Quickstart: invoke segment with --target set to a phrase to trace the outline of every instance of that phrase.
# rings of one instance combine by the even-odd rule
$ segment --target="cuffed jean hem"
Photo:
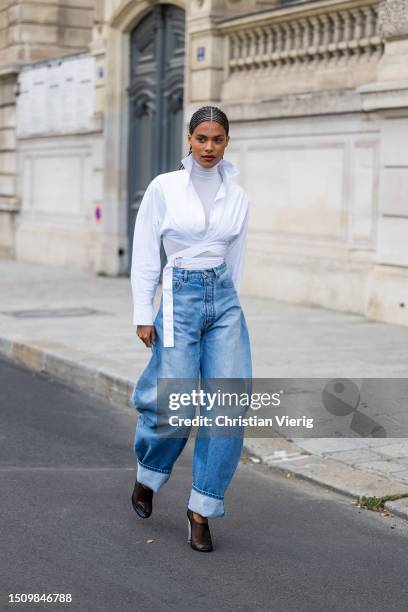
[[[188,504],[188,508],[204,517],[213,518],[224,516],[224,501],[221,499],[200,493],[194,489],[191,489],[190,498]]]
[[[137,474],[137,480],[138,482],[147,486],[155,492],[157,492],[161,487],[170,478],[170,473],[166,472],[158,471],[148,468],[142,465],[138,461]]]

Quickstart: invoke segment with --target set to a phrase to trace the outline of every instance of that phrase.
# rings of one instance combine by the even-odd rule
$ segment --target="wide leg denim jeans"
[[[204,271],[173,267],[173,295],[174,347],[163,348],[163,299],[154,321],[157,337],[150,360],[133,389],[131,402],[139,412],[134,441],[134,449],[138,464],[137,480],[156,491],[169,479],[173,465],[187,443],[188,433],[180,437],[159,435],[157,428],[158,379],[178,378],[197,380],[223,378],[252,379],[252,370],[250,344],[246,321],[229,271],[225,262],[218,266]],[[224,495],[238,465],[243,443],[243,428],[233,435],[200,435],[200,428],[195,441],[192,476],[192,487],[188,503],[190,509],[206,517],[224,516]]]

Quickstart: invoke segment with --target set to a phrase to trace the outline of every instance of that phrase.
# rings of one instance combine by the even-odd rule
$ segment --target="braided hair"
[[[204,106],[195,111],[190,120],[189,127],[189,131],[190,135],[194,132],[195,128],[202,122],[212,121],[217,122],[224,127],[227,137],[229,133],[229,122],[227,117],[225,113],[219,108],[215,106]],[[190,149],[188,155],[192,154],[192,145],[190,145]],[[179,170],[184,168],[183,164],[180,162]]]

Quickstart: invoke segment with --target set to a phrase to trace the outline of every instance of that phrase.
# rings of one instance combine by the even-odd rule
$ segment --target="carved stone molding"
[[[362,97],[355,91],[322,92],[305,94],[293,94],[278,96],[274,99],[266,100],[256,104],[245,102],[223,101],[223,108],[231,121],[254,121],[262,119],[268,119],[287,118],[326,115],[340,115],[346,113],[358,113],[362,111]]]
[[[407,0],[383,0],[379,8],[379,29],[382,36],[386,39],[398,38],[408,36],[408,4]]]
[[[322,65],[333,64],[360,63],[365,60],[377,62],[383,53],[383,42],[378,30],[378,1],[373,0],[351,7],[324,5],[319,13],[311,12],[300,17],[290,11],[278,20],[273,13],[260,24],[249,23],[229,29],[221,24],[220,29],[227,32],[229,53],[227,68],[227,76],[234,79],[244,77],[250,73],[263,74],[269,77],[272,72],[304,70]]]
[[[358,92],[362,97],[362,107],[365,112],[378,111],[378,110],[391,112],[398,109],[401,114],[401,109],[404,109],[404,115],[408,114],[408,81],[399,81],[401,82],[377,83],[363,86],[358,88]]]

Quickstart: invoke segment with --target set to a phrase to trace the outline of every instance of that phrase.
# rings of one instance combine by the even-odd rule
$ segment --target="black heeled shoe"
[[[211,552],[213,549],[211,535],[208,523],[201,523],[195,520],[193,516],[193,512],[189,509],[187,509],[188,527],[188,541],[193,549],[202,552]]]
[[[137,481],[136,480],[134,487],[132,495],[132,505],[134,510],[139,517],[143,518],[147,518],[151,515],[152,511],[152,506],[153,490],[144,486]]]

